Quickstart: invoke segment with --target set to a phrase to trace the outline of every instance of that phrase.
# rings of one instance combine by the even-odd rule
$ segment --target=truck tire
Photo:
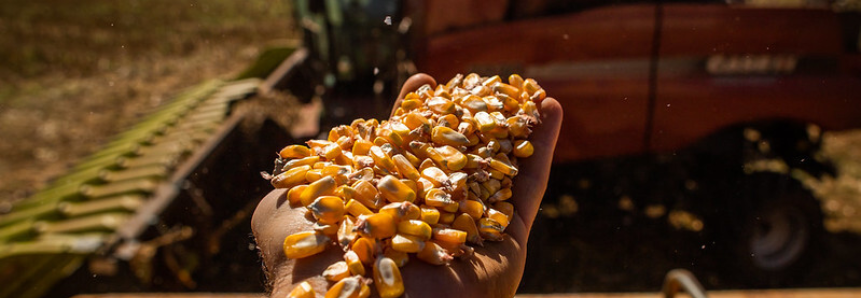
[[[796,180],[785,174],[766,172],[761,172],[747,175],[742,180],[737,197],[731,198],[727,205],[728,220],[710,223],[718,228],[718,241],[725,245],[720,245],[727,276],[737,278],[744,285],[753,287],[789,285],[803,277],[806,270],[815,260],[823,233],[822,223],[823,217],[818,200]]]

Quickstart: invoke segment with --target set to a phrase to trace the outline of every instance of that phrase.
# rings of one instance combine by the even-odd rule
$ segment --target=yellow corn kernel
[[[452,129],[457,129],[460,122],[457,116],[453,114],[448,114],[443,116],[442,116],[437,119],[437,126],[440,127],[446,127]]]
[[[545,91],[538,85],[536,81],[530,78],[525,80],[523,84],[523,90],[529,95],[532,102],[541,102],[546,96]]]
[[[418,180],[421,176],[417,169],[411,163],[404,155],[399,154],[392,157],[392,159],[396,166],[399,172],[406,178],[413,180]]]
[[[356,191],[352,192],[347,192],[345,188],[345,194],[348,198],[353,199],[361,203],[367,207],[372,208],[376,206],[375,199],[378,193],[377,189],[370,181],[361,180],[354,183],[351,188]]]
[[[421,240],[430,240],[432,233],[432,229],[429,224],[421,220],[414,219],[410,220],[405,220],[398,223],[398,233],[406,235],[414,236]]]
[[[454,213],[446,212],[441,212],[440,215],[439,224],[448,225],[450,225],[454,220],[456,216]]]
[[[435,148],[435,151],[444,158],[442,164],[447,168],[452,171],[458,171],[464,168],[468,162],[468,159],[465,154],[464,154],[457,149],[451,146],[443,146],[441,147]]]
[[[529,135],[531,131],[528,126],[527,118],[521,115],[518,115],[510,117],[505,121],[508,125],[510,135],[516,138],[524,138]]]
[[[307,206],[319,223],[327,225],[334,225],[343,218],[345,211],[344,201],[340,198],[335,196],[321,196]]]
[[[405,99],[407,100],[403,100],[401,104],[401,108],[405,111],[410,111],[421,107],[421,103],[419,100],[413,99]]]
[[[502,232],[504,231],[504,227],[494,220],[489,218],[483,218],[479,220],[478,226],[479,228],[479,233],[482,238],[493,241],[502,241]]]
[[[322,148],[321,147],[321,151],[320,155],[326,159],[327,160],[333,160],[337,157],[342,154],[342,151],[340,147],[337,143],[331,143]]]
[[[356,223],[356,229],[361,236],[376,239],[392,237],[396,232],[396,224],[391,215],[384,213],[377,213],[372,215],[362,216],[359,217]]]
[[[500,211],[501,212],[506,215],[510,218],[513,217],[514,211],[513,203],[502,201],[494,203],[493,208]]]
[[[313,230],[317,231],[331,238],[337,237],[337,231],[339,227],[338,225],[334,224],[325,224],[318,222],[313,225]]]
[[[487,103],[481,98],[475,95],[469,95],[464,98],[462,102],[462,106],[467,109],[474,114],[480,112],[487,112],[488,110]]]
[[[438,144],[444,145],[459,146],[464,146],[469,144],[469,139],[464,135],[456,131],[451,128],[444,126],[437,126],[433,128],[431,136],[432,141]]]
[[[485,133],[490,131],[497,127],[496,118],[492,116],[486,112],[478,112],[473,116],[476,126],[480,132]]]
[[[430,110],[438,114],[451,114],[456,112],[456,108],[454,102],[450,101],[450,100],[443,97],[434,97],[427,101],[427,105]]]
[[[362,283],[360,291],[357,297],[358,298],[366,298],[370,297],[371,293],[371,290],[367,283]]]
[[[501,183],[499,180],[493,179],[488,179],[488,180],[481,184],[488,192],[490,195],[494,194],[501,189]]]
[[[350,214],[357,217],[361,215],[369,215],[374,213],[364,205],[356,200],[352,199],[350,200],[349,200],[345,206],[345,210]]]
[[[522,87],[524,81],[522,77],[520,75],[516,74],[511,74],[508,78],[508,84],[520,88],[518,87]]]
[[[488,198],[489,203],[490,202],[496,202],[508,200],[512,195],[512,190],[509,188],[502,188]],[[498,181],[496,180],[491,180],[494,181]]]
[[[286,237],[283,244],[283,249],[287,258],[294,259],[307,257],[321,252],[325,250],[326,246],[330,241],[330,238],[316,231],[302,231],[304,232],[299,232]]]
[[[503,229],[506,228],[509,224],[509,216],[499,211],[492,208],[489,208],[487,212],[487,218],[491,219],[495,221],[500,224],[500,225]]]
[[[421,220],[431,225],[437,224],[439,222],[440,214],[439,210],[434,207],[429,206],[425,205],[420,206],[421,212]]]
[[[417,167],[421,164],[421,160],[415,155],[412,153],[408,151],[405,151],[403,154],[407,159],[413,167]]]
[[[305,146],[301,145],[290,145],[285,147],[279,152],[279,156],[284,159],[293,158],[304,158],[310,156],[311,152],[309,148]]]
[[[411,130],[413,130],[422,127],[430,127],[430,123],[427,118],[418,113],[407,113],[403,118],[403,123]]]
[[[409,179],[399,179],[399,181],[400,181],[406,185],[412,190],[417,193],[418,191],[418,187],[417,182]]]
[[[352,128],[348,126],[344,125],[338,125],[340,126],[333,127],[329,132],[327,140],[333,142],[343,137],[352,137],[354,134]]]
[[[407,100],[416,99],[420,99],[421,97],[415,92],[409,92],[405,97],[404,99]]]
[[[424,245],[424,241],[415,236],[407,235],[396,234],[391,240],[391,247],[398,251],[409,253],[415,253],[419,252],[423,249]]]
[[[519,140],[515,142],[515,146],[513,151],[515,156],[521,158],[525,158],[530,156],[534,153],[534,149],[530,141],[524,140]]]
[[[310,283],[304,281],[296,286],[287,296],[287,298],[315,298],[316,293]]]
[[[360,276],[353,276],[342,279],[333,285],[326,293],[325,298],[358,298],[362,288],[362,282]]]
[[[322,174],[322,170],[318,169],[310,169],[312,170],[308,170],[305,174],[305,180],[309,182],[313,182],[318,180],[325,176]]]
[[[442,247],[438,244],[430,241],[425,243],[424,249],[416,255],[419,259],[433,265],[445,265],[449,263],[453,259],[451,255]]]
[[[518,170],[509,163],[506,163],[496,158],[490,158],[489,161],[489,166],[494,169],[499,171],[506,175],[510,176],[514,177],[513,176],[517,175]]]
[[[432,238],[438,241],[443,241],[453,243],[458,243],[458,244],[466,242],[467,232],[456,229],[448,228],[434,228],[432,232]]]
[[[388,258],[392,259],[395,262],[398,267],[402,267],[406,265],[407,264],[409,260],[409,256],[407,253],[399,251],[392,249],[389,245],[384,251],[383,255]]]
[[[306,206],[310,204],[320,196],[333,195],[336,185],[334,178],[330,177],[324,177],[308,185],[300,195],[300,200],[303,205]]]
[[[484,213],[484,206],[481,202],[473,200],[464,200],[459,203],[459,211],[471,217],[475,220],[480,219]]]
[[[330,165],[325,167],[320,171],[323,176],[332,176],[335,178],[336,184],[341,185],[345,184],[350,181],[348,175],[352,174],[352,168],[349,166]]]
[[[400,221],[419,219],[421,215],[421,211],[419,207],[412,203],[408,201],[398,202],[388,204],[382,207],[379,212],[389,214],[393,218],[395,222],[402,222]]]
[[[274,187],[279,188],[290,188],[295,186],[306,182],[306,173],[312,168],[307,165],[302,165],[304,166],[299,166],[286,171],[275,176],[270,182]]]
[[[352,273],[352,275],[360,275],[360,276],[365,274],[365,269],[361,259],[357,253],[352,250],[348,250],[344,256],[345,261],[345,265],[348,269],[348,272]]]
[[[345,216],[344,220],[340,224],[340,225],[336,234],[339,245],[344,248],[349,247],[358,236],[358,235],[354,229],[354,220],[348,216]]]
[[[381,298],[392,298],[401,296],[404,292],[404,286],[400,271],[396,263],[392,259],[385,257],[381,257],[374,263],[373,270],[373,275],[374,283]]]
[[[435,188],[430,190],[429,190],[425,198],[425,203],[429,206],[435,207],[444,211],[449,212],[454,212],[458,211],[459,206],[458,202],[451,199],[451,195],[440,189]]]
[[[407,185],[393,176],[388,175],[379,180],[377,187],[381,196],[391,202],[414,201],[416,197],[416,193]]]
[[[478,232],[478,229],[475,223],[476,219],[475,219],[470,215],[464,213],[457,216],[452,224],[452,228],[462,231],[466,232],[466,241],[477,244],[482,243],[481,238]]]
[[[362,139],[357,139],[353,144],[353,146],[351,152],[354,156],[359,155],[368,155],[370,149],[373,145],[373,143],[369,141]]]
[[[298,185],[289,189],[286,195],[288,201],[291,207],[295,207],[302,206],[300,196],[301,194],[308,185]]]
[[[319,169],[321,170],[327,166],[332,165],[332,162],[324,161],[318,161],[312,165],[312,169]]]
[[[491,179],[501,180],[505,178],[505,175],[501,172],[494,169],[488,169],[487,171],[490,176]]]
[[[483,86],[492,86],[496,84],[501,82],[501,80],[500,76],[496,75],[493,76],[488,78],[484,81],[482,83]]]
[[[421,163],[418,169],[419,172],[423,172],[426,169],[432,167],[436,167],[436,165],[432,160],[428,158],[429,159],[424,159]]]
[[[538,108],[535,102],[531,101],[526,101],[522,106],[520,111],[518,111],[518,114],[523,114],[527,116],[532,117],[536,119],[540,116],[538,112]]]
[[[462,198],[462,194],[461,194],[466,187],[466,184],[468,180],[469,175],[464,172],[454,172],[449,175],[448,186],[452,193],[454,198]]]
[[[373,158],[375,165],[385,169],[389,171],[396,171],[396,167],[393,162],[391,158],[378,146],[372,146],[370,150],[370,156]]]
[[[341,280],[344,278],[351,276],[350,271],[345,261],[339,261],[329,266],[323,271],[322,276],[328,280],[332,282],[336,282]]]
[[[366,264],[370,264],[374,259],[377,252],[376,244],[376,240],[372,238],[360,237],[351,245],[350,250],[356,253],[362,263]]]
[[[434,187],[439,187],[448,180],[448,176],[445,172],[440,169],[436,167],[429,167],[424,169],[421,173],[422,177],[433,183]]]
[[[482,163],[485,162],[483,158],[477,155],[473,154],[466,154],[467,159],[467,163],[465,165],[463,169],[475,169],[479,168]]]

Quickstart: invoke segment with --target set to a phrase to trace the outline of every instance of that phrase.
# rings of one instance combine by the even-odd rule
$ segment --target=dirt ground
[[[297,37],[291,23],[289,1],[260,0],[240,1],[190,1],[186,0],[122,1],[89,0],[81,1],[35,0],[12,0],[0,2],[0,102],[0,144],[0,203],[23,199],[81,158],[96,150],[112,136],[137,121],[145,112],[158,106],[183,89],[213,78],[230,79],[250,64],[265,46]]]

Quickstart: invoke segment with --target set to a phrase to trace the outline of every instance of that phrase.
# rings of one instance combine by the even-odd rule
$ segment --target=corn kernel
[[[362,287],[362,283],[360,277],[356,276],[353,276],[342,279],[333,285],[326,293],[325,298],[356,298],[358,297]]]
[[[479,235],[477,226],[476,226],[474,217],[473,217],[464,213],[459,215],[458,215],[452,224],[452,228],[466,232],[466,241],[473,243],[478,244],[482,243],[480,235]]]
[[[497,127],[496,119],[492,116],[486,112],[479,112],[474,115],[473,119],[476,123],[476,127],[482,132],[489,132]]]
[[[516,157],[525,158],[530,156],[534,153],[534,149],[531,143],[531,142],[524,140],[518,140],[515,144],[514,150],[514,154]]]
[[[447,251],[438,244],[433,242],[426,242],[423,250],[418,253],[417,256],[419,259],[433,265],[445,265],[449,263],[453,259],[451,255],[447,253]]]
[[[399,172],[406,178],[413,180],[418,180],[421,176],[416,168],[412,164],[404,155],[399,154],[392,157],[393,161],[395,164]]]
[[[391,202],[414,201],[416,197],[416,193],[408,186],[393,176],[388,175],[379,180],[377,188],[382,196]]]
[[[364,237],[360,237],[351,245],[350,250],[356,253],[362,263],[367,264],[371,264],[377,252],[377,244],[375,239],[371,238]]]
[[[349,273],[353,275],[365,275],[365,269],[361,259],[357,253],[353,250],[349,250],[344,254],[345,263],[345,267],[347,267]]]
[[[353,242],[358,236],[358,235],[354,229],[354,220],[349,217],[345,217],[343,221],[340,223],[339,228],[337,232],[337,239],[340,246],[345,248],[350,246]]]
[[[283,249],[287,258],[294,259],[302,258],[322,252],[331,239],[326,236],[315,231],[305,231],[303,232],[299,232],[286,237],[283,245]]]
[[[401,296],[404,292],[404,286],[400,271],[397,265],[393,260],[386,257],[381,257],[374,263],[373,270],[373,275],[374,283],[381,298],[392,298]]]
[[[307,206],[319,223],[327,225],[334,225],[343,218],[345,211],[344,201],[340,198],[335,196],[321,196]]]
[[[458,243],[458,244],[466,242],[467,234],[465,231],[449,228],[434,228],[432,232],[432,236],[435,240],[448,242],[453,243]]]
[[[315,298],[315,292],[311,284],[304,280],[303,282],[296,286],[287,296],[287,298]]]
[[[483,218],[479,220],[479,233],[482,238],[493,241],[502,241],[502,232],[504,231],[504,227],[494,220],[487,218]]]
[[[459,211],[471,217],[475,220],[480,219],[484,213],[484,206],[481,202],[473,200],[465,200],[459,203]]]
[[[389,214],[383,213],[378,213],[365,216],[360,216],[356,224],[356,229],[361,236],[371,238],[378,239],[392,237],[396,232],[396,225],[393,218]]]
[[[410,220],[405,220],[398,223],[398,233],[406,235],[414,236],[421,240],[430,240],[432,233],[432,229],[429,224],[421,220],[414,219]]]
[[[279,152],[279,156],[284,159],[293,158],[302,158],[310,156],[311,152],[309,148],[305,146],[301,145],[290,145],[285,147]]]
[[[324,177],[308,185],[300,195],[300,200],[302,204],[306,206],[310,204],[319,197],[333,194],[336,187],[335,179],[331,177]]]
[[[345,210],[350,214],[357,217],[361,215],[369,215],[374,213],[364,205],[356,200],[354,200],[350,199],[345,206]]]
[[[435,207],[444,211],[449,212],[454,212],[458,211],[459,206],[458,202],[451,199],[451,195],[440,189],[434,188],[429,191],[425,199],[425,203],[430,206]]]
[[[408,201],[398,202],[388,204],[382,207],[379,212],[389,214],[393,218],[395,222],[402,222],[400,221],[419,219],[421,215],[421,211],[419,207],[412,203]]]
[[[326,268],[322,274],[323,277],[332,282],[336,282],[341,280],[351,275],[349,270],[345,261],[340,261],[333,264]]]
[[[451,146],[446,145],[434,149],[442,159],[436,163],[444,165],[448,169],[452,171],[456,171],[460,170],[465,167],[468,162],[466,155],[462,153],[457,149]]]
[[[398,251],[409,253],[416,253],[422,250],[424,246],[424,241],[415,236],[408,235],[396,234],[391,240],[391,247]]]
[[[434,207],[429,206],[425,205],[420,206],[421,212],[421,220],[431,225],[437,224],[439,221],[440,216],[440,212]]]
[[[295,207],[302,206],[300,196],[301,194],[305,189],[308,185],[298,185],[289,189],[286,195],[288,201],[291,207]]]
[[[308,165],[303,165],[291,169],[277,175],[270,181],[273,186],[277,188],[290,188],[295,186],[306,182],[306,173],[312,168]]]
[[[355,190],[354,192],[344,192],[348,199],[353,199],[361,203],[367,207],[372,208],[376,205],[375,200],[378,193],[377,189],[373,184],[365,180],[361,180],[354,183],[351,188]]]

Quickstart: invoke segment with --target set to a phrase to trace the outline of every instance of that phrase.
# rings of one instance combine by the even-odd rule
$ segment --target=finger
[[[413,91],[426,84],[429,84],[432,88],[436,88],[436,81],[430,76],[426,74],[422,73],[417,74],[413,75],[405,81],[390,114],[390,116],[394,114],[395,110],[400,106],[402,100],[408,93]]]
[[[521,168],[515,179],[511,203],[515,206],[517,211],[516,215],[523,221],[525,228],[525,235],[511,235],[522,239],[526,238],[536,216],[548,182],[550,169],[555,146],[561,127],[563,111],[559,102],[552,98],[547,98],[541,102],[541,123],[534,128],[534,132],[529,139],[534,148],[534,154],[520,163]]]

